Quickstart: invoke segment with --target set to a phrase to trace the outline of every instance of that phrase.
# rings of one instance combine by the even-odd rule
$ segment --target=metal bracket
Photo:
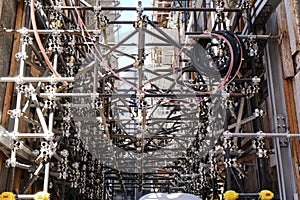
[[[94,11],[97,16],[102,10],[102,7],[100,5],[96,5],[95,7],[94,5]]]
[[[17,53],[16,53],[15,57],[17,61],[25,60],[29,57],[25,54],[27,53],[19,52]]]
[[[289,143],[289,139],[286,137],[283,137],[279,138],[279,143],[281,147],[287,147]]]
[[[277,132],[282,133],[288,132],[287,131],[287,125],[286,116],[282,114],[280,114],[276,117],[277,121],[277,128],[276,126]]]
[[[217,4],[216,9],[217,13],[222,13],[224,10],[224,2],[222,1],[218,1]]]
[[[146,28],[148,23],[148,16],[144,15],[140,15],[142,16],[139,16],[137,21],[134,23],[134,27],[137,28]]]

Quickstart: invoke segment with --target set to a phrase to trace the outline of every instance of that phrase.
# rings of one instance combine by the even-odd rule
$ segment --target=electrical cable
[[[229,49],[230,53],[230,60],[228,68],[226,68],[227,72],[220,84],[212,91],[205,92],[201,92],[193,90],[196,93],[201,95],[210,94],[214,94],[219,91],[227,85],[226,83],[228,80],[232,72],[234,65],[234,57],[235,59],[234,53],[233,46],[232,42],[227,39],[228,38],[223,35],[218,33],[212,32],[206,32],[205,35],[210,35],[218,38],[224,40],[227,45]],[[204,56],[201,54],[204,57],[200,60],[198,60],[198,63],[194,63],[194,65],[193,65],[198,73],[201,75],[202,72],[208,72],[210,73],[206,67],[208,66],[206,65],[203,66],[203,59],[205,60]],[[179,51],[179,53],[173,63],[178,60],[179,56],[179,55],[182,51],[184,47]],[[179,64],[180,68],[181,77],[183,74],[182,68]],[[189,88],[184,82],[183,82],[186,87]],[[195,61],[192,57],[192,62]],[[197,52],[193,51],[191,51],[195,53]],[[202,48],[201,48],[199,49],[204,49]],[[201,52],[204,53],[204,52],[205,51]],[[200,62],[201,60],[201,64]]]
[[[241,42],[240,44],[239,38],[235,37],[235,34],[233,32],[229,31],[217,31],[217,33],[222,35],[227,38],[227,39],[230,43],[233,49],[234,55],[233,59],[232,57],[229,58],[234,60],[234,65],[232,71],[230,75],[232,75],[237,69],[242,59],[240,58],[241,56],[242,51],[240,47],[241,47]],[[225,70],[226,72],[227,68],[222,68],[219,70],[223,70],[222,73],[223,75]]]
[[[36,0],[31,0],[31,17],[32,25],[37,44],[38,44],[39,48],[40,49],[45,61],[47,64],[49,68],[53,73],[56,77],[61,77],[61,75],[55,70],[50,61],[48,57],[41,41],[41,39],[38,32],[36,20],[35,15],[34,1]],[[64,86],[67,86],[69,84],[65,81],[62,82]]]
[[[244,54],[243,49],[243,47],[240,40],[236,34],[234,34],[234,35],[237,40],[238,41],[241,53],[239,54],[241,54],[240,57],[241,55],[239,66],[235,74],[228,83],[228,84],[232,82],[236,77],[238,74],[240,70],[244,59],[244,55],[242,54]]]

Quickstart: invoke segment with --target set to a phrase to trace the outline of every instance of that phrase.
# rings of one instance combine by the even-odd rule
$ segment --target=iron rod
[[[27,193],[30,188],[32,185],[37,179],[43,167],[43,163],[40,163],[39,165],[33,174],[33,176],[27,183],[23,189],[23,192],[21,193]]]
[[[63,81],[72,82],[74,81],[74,77],[0,77],[0,82],[59,82]]]
[[[39,97],[40,96],[42,97],[53,96],[51,95],[58,97],[91,97],[97,95],[95,96],[104,97],[116,97],[114,98],[121,97],[125,97],[129,98],[138,96],[135,94],[126,93],[122,94],[117,94],[99,93],[94,93],[96,94],[90,93],[40,93]],[[144,98],[145,97],[150,97],[165,98],[194,98],[204,96],[211,96],[207,94],[200,95],[202,94],[169,94],[165,93],[163,94],[145,94]],[[181,99],[177,99],[179,100]]]
[[[251,35],[238,35],[239,38],[244,39],[253,39],[251,40],[259,39],[263,40],[274,39],[280,39],[280,36],[278,35],[253,35],[249,34]],[[206,39],[215,38],[212,36],[208,33],[209,34],[205,34],[202,32],[186,32],[187,37],[194,38],[202,39]]]
[[[225,131],[223,134],[223,136],[228,137],[285,137],[289,138],[300,137],[300,134],[291,134],[287,132],[288,133],[266,133],[262,132],[252,133],[233,133]]]
[[[43,192],[46,192],[47,194],[48,190],[49,181],[50,169],[50,164],[49,162],[45,164],[45,168],[44,181],[43,188]]]
[[[215,12],[220,11],[219,9],[215,8],[201,8],[181,7],[142,7],[143,11],[163,11],[167,12],[176,11],[207,11]],[[95,7],[91,6],[55,6],[53,7],[49,6],[45,8],[50,8],[66,10],[72,10],[76,8],[76,9],[81,10],[94,10]],[[112,11],[136,11],[140,8],[138,7],[101,7],[101,10]],[[224,12],[238,12],[243,10],[240,8],[225,8],[221,10]]]
[[[7,135],[13,138],[44,138],[48,136],[48,134],[46,133],[15,133],[12,135],[13,134],[9,134]]]
[[[129,34],[115,45],[116,46],[111,47],[111,49],[110,49],[106,52],[104,53],[104,57],[115,50],[116,49],[121,45],[131,38],[133,36],[139,31],[137,30],[135,30]]]
[[[183,47],[183,46],[176,41],[170,36],[155,24],[150,20],[148,20],[148,23],[157,31],[163,36],[171,43],[176,47],[180,49]]]
[[[40,29],[38,30],[39,34],[49,34],[53,33],[66,34],[77,34],[81,35],[83,31],[79,30],[75,30],[71,29],[67,30],[57,29],[51,29],[43,30],[45,29]],[[238,37],[242,39],[254,39],[252,40],[259,39],[265,40],[270,39],[280,39],[280,35],[269,35],[257,34],[259,35],[252,34],[244,35],[239,34]],[[212,38],[214,37],[209,34],[209,32],[205,32],[208,34],[204,34],[204,32],[187,32],[184,34],[192,38],[207,39]],[[7,29],[0,29],[0,34],[20,34],[21,30]],[[93,33],[101,31],[97,29],[90,29],[88,30],[84,30],[84,32],[89,33]],[[120,21],[121,24],[130,24],[133,22],[131,21],[124,21],[122,22]],[[26,30],[29,33],[33,33],[34,31],[30,29]],[[120,23],[117,21],[113,22],[110,23]],[[145,31],[150,34],[150,31]]]
[[[34,199],[34,196],[36,195],[32,194],[20,194],[16,195],[16,198],[19,199]]]

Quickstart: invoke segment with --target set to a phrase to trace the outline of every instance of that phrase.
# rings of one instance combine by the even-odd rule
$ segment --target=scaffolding
[[[24,2],[23,10],[27,13],[22,29],[1,29],[0,33],[20,35],[20,51],[15,56],[18,62],[18,73],[11,77],[0,77],[0,82],[13,83],[15,94],[15,104],[5,111],[10,117],[9,126],[0,129],[0,143],[11,152],[6,162],[8,167],[22,169],[31,177],[15,197],[19,199],[33,199],[40,195],[50,195],[62,199],[137,199],[139,194],[144,191],[192,193],[204,199],[222,197],[223,192],[233,189],[240,192],[241,196],[258,196],[258,192],[248,191],[241,184],[247,175],[247,158],[255,157],[257,170],[257,188],[269,187],[268,174],[263,172],[267,157],[274,152],[277,157],[277,170],[281,199],[294,188],[284,186],[286,172],[290,170],[289,178],[294,170],[281,167],[281,155],[290,163],[289,147],[283,149],[280,140],[298,138],[300,134],[289,134],[285,117],[277,116],[273,133],[262,124],[266,110],[264,104],[270,92],[274,92],[274,77],[264,73],[270,73],[270,67],[263,64],[264,57],[263,53],[268,41],[280,39],[278,35],[256,34],[252,27],[257,23],[266,23],[261,19],[267,15],[264,5],[272,6],[273,11],[280,1],[266,1],[230,3],[221,0],[200,2],[192,1],[153,1],[153,7],[144,7],[139,0],[137,6],[121,7],[119,1],[103,1],[33,0]],[[130,29],[116,38],[116,33],[126,24],[133,24]],[[118,20],[121,15],[129,12],[134,18],[126,20]],[[43,193],[28,194],[34,186]]]

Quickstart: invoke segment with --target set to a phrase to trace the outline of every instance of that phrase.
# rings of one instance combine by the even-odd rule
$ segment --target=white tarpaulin
[[[191,194],[181,193],[169,193],[171,194],[165,193],[152,193],[145,195],[138,200],[202,200],[202,199],[196,196]]]

